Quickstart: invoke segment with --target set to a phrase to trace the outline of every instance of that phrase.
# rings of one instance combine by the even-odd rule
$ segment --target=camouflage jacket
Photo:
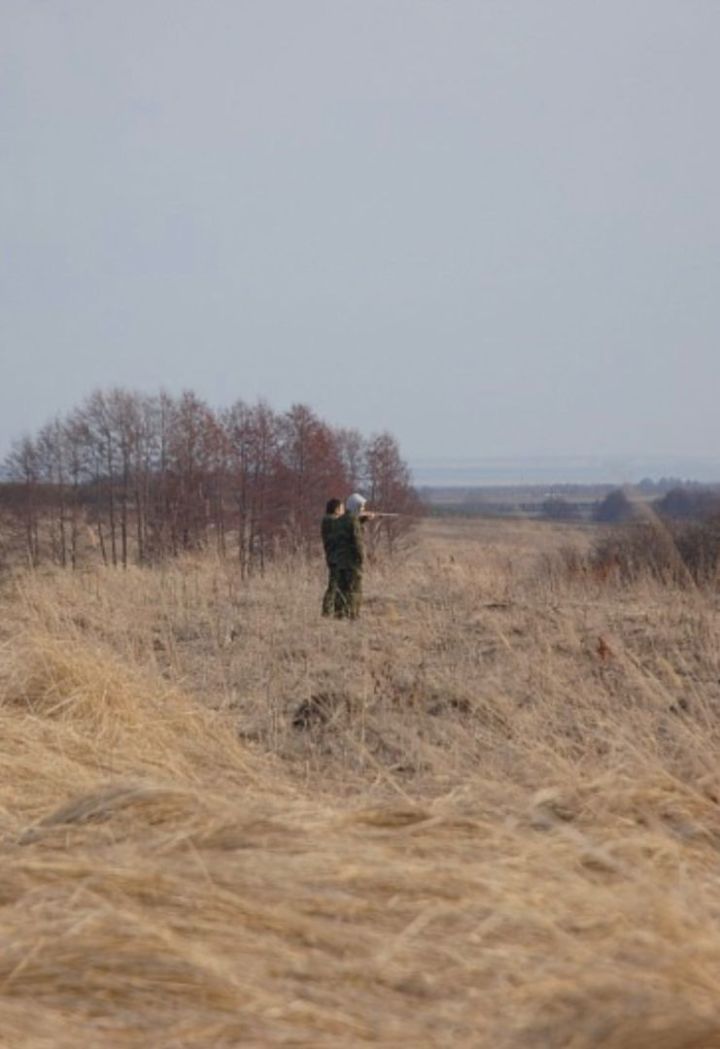
[[[322,523],[322,536],[326,559],[329,569],[360,569],[364,560],[364,548],[361,522],[356,515],[346,513],[339,517],[324,515]]]

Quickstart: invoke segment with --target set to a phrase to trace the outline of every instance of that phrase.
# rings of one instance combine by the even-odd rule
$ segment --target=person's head
[[[346,501],[346,508],[348,512],[354,515],[358,515],[362,513],[367,501],[360,493],[353,493]]]
[[[343,512],[343,503],[341,499],[333,498],[326,503],[326,514],[332,516],[337,516]]]

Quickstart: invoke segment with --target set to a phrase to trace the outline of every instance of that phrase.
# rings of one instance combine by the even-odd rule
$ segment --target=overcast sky
[[[74,405],[93,388],[117,384],[144,390],[191,388],[215,405],[264,396],[276,409],[304,400],[333,422],[396,433],[408,458],[582,454],[717,455],[720,450],[720,138],[718,134],[720,7],[718,0],[0,0],[0,364],[0,445]]]

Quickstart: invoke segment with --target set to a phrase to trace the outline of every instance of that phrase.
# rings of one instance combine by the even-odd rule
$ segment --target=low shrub
[[[720,515],[700,522],[667,523],[658,519],[635,521],[614,529],[597,540],[589,555],[589,573],[598,581],[612,580],[623,583],[632,583],[643,577],[650,577],[663,583],[707,586],[717,583],[720,572]]]
[[[690,487],[676,487],[667,492],[663,497],[654,503],[655,510],[665,517],[676,520],[705,519],[716,516],[720,513],[720,494],[715,490]]]
[[[594,520],[600,523],[617,524],[632,520],[636,512],[634,504],[623,489],[617,489],[608,493],[606,497],[594,507],[593,516]]]

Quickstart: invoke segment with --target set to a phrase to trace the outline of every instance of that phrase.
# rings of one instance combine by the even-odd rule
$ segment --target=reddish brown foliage
[[[240,401],[224,412],[215,412],[194,394],[148,396],[117,389],[95,393],[68,417],[45,426],[36,436],[18,441],[5,465],[9,483],[0,487],[3,542],[22,546],[31,565],[47,559],[73,567],[91,547],[109,564],[147,563],[179,553],[213,546],[222,556],[236,556],[245,572],[262,565],[279,549],[308,552],[317,541],[318,521],[328,498],[343,497],[358,486],[377,508],[406,515],[401,525],[387,524],[391,539],[418,510],[418,502],[395,440],[388,433],[366,440],[357,432],[332,428],[304,404],[279,414],[262,402],[252,406]]]

